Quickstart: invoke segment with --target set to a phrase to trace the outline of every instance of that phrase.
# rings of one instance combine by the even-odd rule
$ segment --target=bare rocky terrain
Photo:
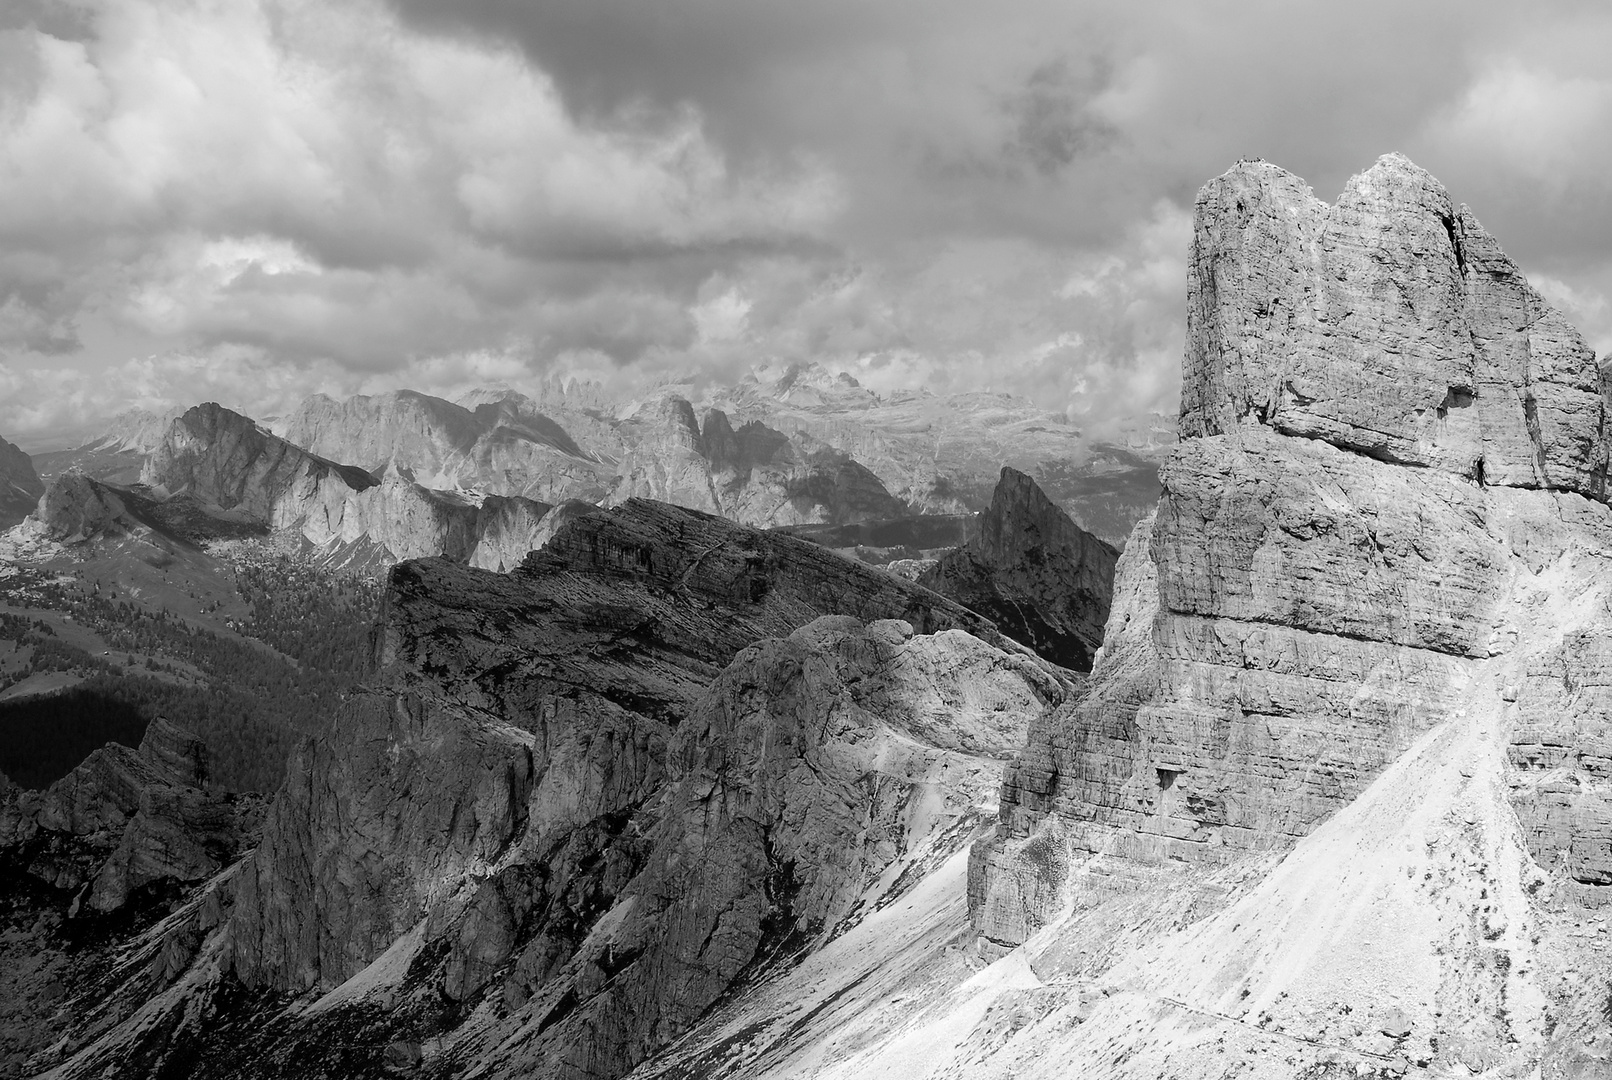
[[[1612,1075],[1612,523],[1606,502],[1608,394],[1595,355],[1434,178],[1392,154],[1354,178],[1332,206],[1277,166],[1245,160],[1203,188],[1194,210],[1180,440],[1119,557],[1037,474],[1003,455],[963,545],[935,562],[880,570],[793,535],[729,520],[816,440],[865,469],[813,490],[816,507],[855,506],[877,489],[911,509],[960,511],[899,438],[837,428],[856,409],[934,419],[934,399],[880,399],[850,381],[799,371],[758,375],[698,416],[688,394],[666,392],[618,415],[577,389],[573,421],[544,404],[575,446],[528,422],[530,453],[594,460],[659,492],[706,493],[723,516],[626,493],[606,511],[575,509],[518,567],[500,572],[435,555],[389,569],[370,679],[303,741],[260,823],[200,780],[186,735],[155,724],[140,752],[109,747],[49,790],[4,792],[4,923],[12,1075],[662,1078],[1395,1077],[1585,1078]],[[347,470],[254,428],[152,453],[145,481],[157,508],[184,497],[302,530],[311,514],[406,481],[391,448]],[[790,433],[787,459],[740,448],[748,423]],[[436,416],[458,423],[528,407],[491,394]],[[640,457],[601,450],[630,420]],[[713,463],[743,461],[752,480],[730,485]],[[471,425],[469,460],[492,444]]]
[[[44,485],[28,455],[12,444],[0,438],[0,529],[8,528],[18,523],[33,510],[44,490]]]

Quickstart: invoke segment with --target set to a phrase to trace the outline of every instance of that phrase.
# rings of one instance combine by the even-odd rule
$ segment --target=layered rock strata
[[[1028,475],[1005,467],[989,507],[979,515],[976,537],[945,556],[917,578],[919,583],[990,617],[1002,631],[1053,662],[1076,670],[1089,670],[1109,614],[1117,551],[1075,525],[1068,515],[1051,502]]]
[[[1285,434],[1317,439],[1389,462],[1440,469],[1496,486],[1546,488],[1604,497],[1608,453],[1603,382],[1593,352],[1574,328],[1537,293],[1465,206],[1456,207],[1438,180],[1397,154],[1352,179],[1334,206],[1318,201],[1298,177],[1263,162],[1246,162],[1206,186],[1197,199],[1189,282],[1188,327],[1180,427],[1182,438],[1225,434],[1251,421]]]
[[[1391,155],[1352,181],[1334,208],[1316,201],[1297,178],[1262,162],[1244,162],[1203,189],[1196,206],[1180,445],[1164,465],[1157,513],[1138,526],[1119,564],[1114,605],[1088,693],[1036,728],[1005,783],[999,836],[976,849],[970,886],[976,924],[992,939],[1020,942],[1071,899],[1073,867],[1095,852],[1148,862],[1212,863],[1287,846],[1351,800],[1422,735],[1459,715],[1476,681],[1507,681],[1512,798],[1534,858],[1579,889],[1607,882],[1612,798],[1599,649],[1612,624],[1594,619],[1569,635],[1552,630],[1532,613],[1541,603],[1575,611],[1595,601],[1598,568],[1612,558],[1612,525],[1604,502],[1606,400],[1593,354],[1434,179],[1401,157]]]

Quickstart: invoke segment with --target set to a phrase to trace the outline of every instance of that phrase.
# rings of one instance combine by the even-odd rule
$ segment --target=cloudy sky
[[[623,381],[690,371],[727,379],[764,360],[819,360],[874,385],[1013,390],[1093,424],[1176,403],[1191,200],[1198,186],[1242,156],[1261,156],[1301,174],[1327,199],[1383,152],[1401,150],[1442,178],[1603,353],[1612,348],[1612,18],[1606,3],[1214,0],[367,0],[6,0],[0,7],[0,433],[35,449],[70,441],[116,410],[212,398],[264,416],[315,390],[342,393],[410,386],[444,394],[560,373]]]

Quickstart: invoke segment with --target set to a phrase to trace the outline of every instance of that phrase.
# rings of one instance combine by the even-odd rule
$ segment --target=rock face
[[[156,930],[148,949],[177,959],[171,990],[156,998],[113,994],[123,1004],[61,1068],[69,1076],[169,1068],[177,1055],[232,1074],[277,1076],[290,1067],[351,1067],[347,1043],[431,1047],[433,1069],[538,1076],[620,1075],[692,1024],[738,980],[780,965],[896,898],[979,833],[1006,758],[1037,715],[1066,698],[1072,681],[950,600],[792,537],[763,533],[680,508],[635,499],[606,513],[579,515],[516,572],[498,575],[431,558],[395,567],[379,647],[388,685],[341,705],[328,734],[300,751],[252,853]],[[243,996],[267,1009],[230,1026],[194,1026],[193,1016],[235,1016]],[[327,992],[313,1007],[280,1014],[283,993]]]
[[[428,486],[442,488],[464,487],[551,503],[571,499],[601,502],[610,488],[611,464],[580,446],[562,426],[524,398],[512,397],[477,402],[468,407],[409,390],[373,396],[358,396],[338,402],[321,394],[308,398],[278,429],[286,441],[335,460],[358,462],[377,477],[401,467]]]
[[[752,641],[786,635],[825,614],[900,619],[923,633],[963,629],[1008,646],[989,623],[949,600],[791,537],[755,532],[715,517],[638,499],[610,512],[575,519],[512,575],[490,575],[432,559],[395,568],[380,655],[400,696],[384,695],[349,706],[330,737],[299,757],[277,802],[257,855],[244,871],[232,931],[234,971],[250,986],[328,989],[351,977],[426,914],[505,859],[517,838],[543,881],[508,884],[550,896],[548,947],[561,956],[642,866],[646,852],[634,835],[658,815],[650,803],[667,781],[667,746],[710,680]]]
[[[0,530],[7,529],[20,522],[32,512],[44,490],[44,485],[34,468],[31,458],[18,447],[0,437]]]
[[[766,640],[738,654],[678,729],[669,753],[670,785],[646,865],[570,960],[555,971],[551,946],[541,936],[517,959],[503,998],[522,1005],[474,1044],[480,1068],[497,1075],[618,1076],[689,1027],[746,972],[784,959],[900,894],[899,874],[922,854],[944,857],[950,845],[935,833],[966,834],[997,770],[995,763],[1021,736],[1018,726],[1063,694],[1047,672],[956,630],[916,638],[907,623],[830,616],[814,621],[785,639]]]
[[[154,885],[195,883],[214,875],[250,842],[255,828],[254,806],[209,791],[205,748],[196,737],[159,718],[150,724],[138,750],[110,743],[44,792],[10,789],[0,810],[0,848],[7,860],[24,865],[27,873],[56,888],[78,891],[76,901],[104,914],[122,907],[137,891]]]
[[[1612,798],[1599,652],[1612,624],[1593,610],[1612,551],[1612,522],[1604,502],[1603,394],[1593,354],[1433,179],[1393,155],[1354,179],[1335,208],[1316,202],[1299,180],[1267,164],[1246,161],[1206,187],[1197,202],[1180,444],[1164,467],[1157,515],[1140,523],[1120,562],[1112,612],[1089,692],[1035,730],[1005,783],[999,836],[975,850],[971,886],[976,924],[996,941],[1020,942],[1070,899],[1071,867],[1093,853],[1204,864],[1286,847],[1356,797],[1377,774],[1433,729],[1462,717],[1477,684],[1509,684],[1503,728],[1513,762],[1505,780],[1534,858],[1580,889],[1607,881]]]
[[[804,448],[781,432],[754,420],[735,429],[721,410],[709,409],[700,423],[689,401],[669,394],[637,418],[632,448],[625,454],[613,500],[642,496],[715,513],[758,527],[822,523],[839,524],[904,516],[909,512],[905,504],[890,494],[877,476],[843,452],[827,447]]]
[[[1397,154],[1352,179],[1333,207],[1316,200],[1301,180],[1271,165],[1247,161],[1211,183],[1199,194],[1189,281],[1188,337],[1180,431],[1183,437],[1223,435],[1242,423],[1257,422],[1285,434],[1319,439],[1381,460],[1448,471],[1492,485],[1554,489],[1604,497],[1607,465],[1604,387],[1593,353],[1574,329],[1542,299],[1465,206],[1456,208],[1438,181]]]
[[[69,543],[134,527],[121,491],[77,473],[67,473],[52,483],[36,506],[34,515],[44,535],[51,540]]]
[[[352,495],[376,487],[379,481],[365,471],[314,456],[266,432],[245,417],[212,403],[194,407],[173,422],[163,442],[154,449],[141,477],[144,483],[172,494],[186,493],[227,510],[234,510],[283,528],[306,520],[319,506],[327,523],[340,523],[341,511]]]
[[[1028,475],[1005,467],[989,507],[979,515],[978,537],[945,556],[917,579],[919,583],[990,617],[1002,631],[1053,662],[1076,670],[1089,670],[1109,613],[1117,551],[1075,525],[1062,510],[1052,503]]]

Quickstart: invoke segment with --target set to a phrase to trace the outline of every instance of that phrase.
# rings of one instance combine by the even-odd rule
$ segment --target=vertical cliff
[[[1203,189],[1196,204],[1182,415],[1183,440],[1162,469],[1163,493],[1155,516],[1138,526],[1120,566],[1113,612],[1090,692],[1038,730],[1008,777],[999,839],[975,853],[976,918],[989,936],[1020,941],[1064,902],[1066,868],[1084,852],[1113,852],[1145,861],[1221,862],[1240,853],[1282,849],[1343,806],[1423,734],[1459,713],[1479,672],[1507,670],[1513,799],[1536,858],[1579,883],[1607,882],[1609,805],[1599,652],[1604,628],[1530,634],[1522,629],[1548,580],[1553,604],[1583,605],[1612,549],[1612,527],[1604,502],[1606,401],[1592,350],[1530,287],[1466,208],[1454,208],[1441,185],[1400,156],[1387,156],[1354,180],[1334,207],[1317,201],[1297,178],[1263,162],[1244,162]],[[1062,853],[1049,864],[1018,857],[1031,843]]]
[[[0,437],[0,531],[9,528],[24,519],[35,507],[45,488],[29,455],[16,446]]]

